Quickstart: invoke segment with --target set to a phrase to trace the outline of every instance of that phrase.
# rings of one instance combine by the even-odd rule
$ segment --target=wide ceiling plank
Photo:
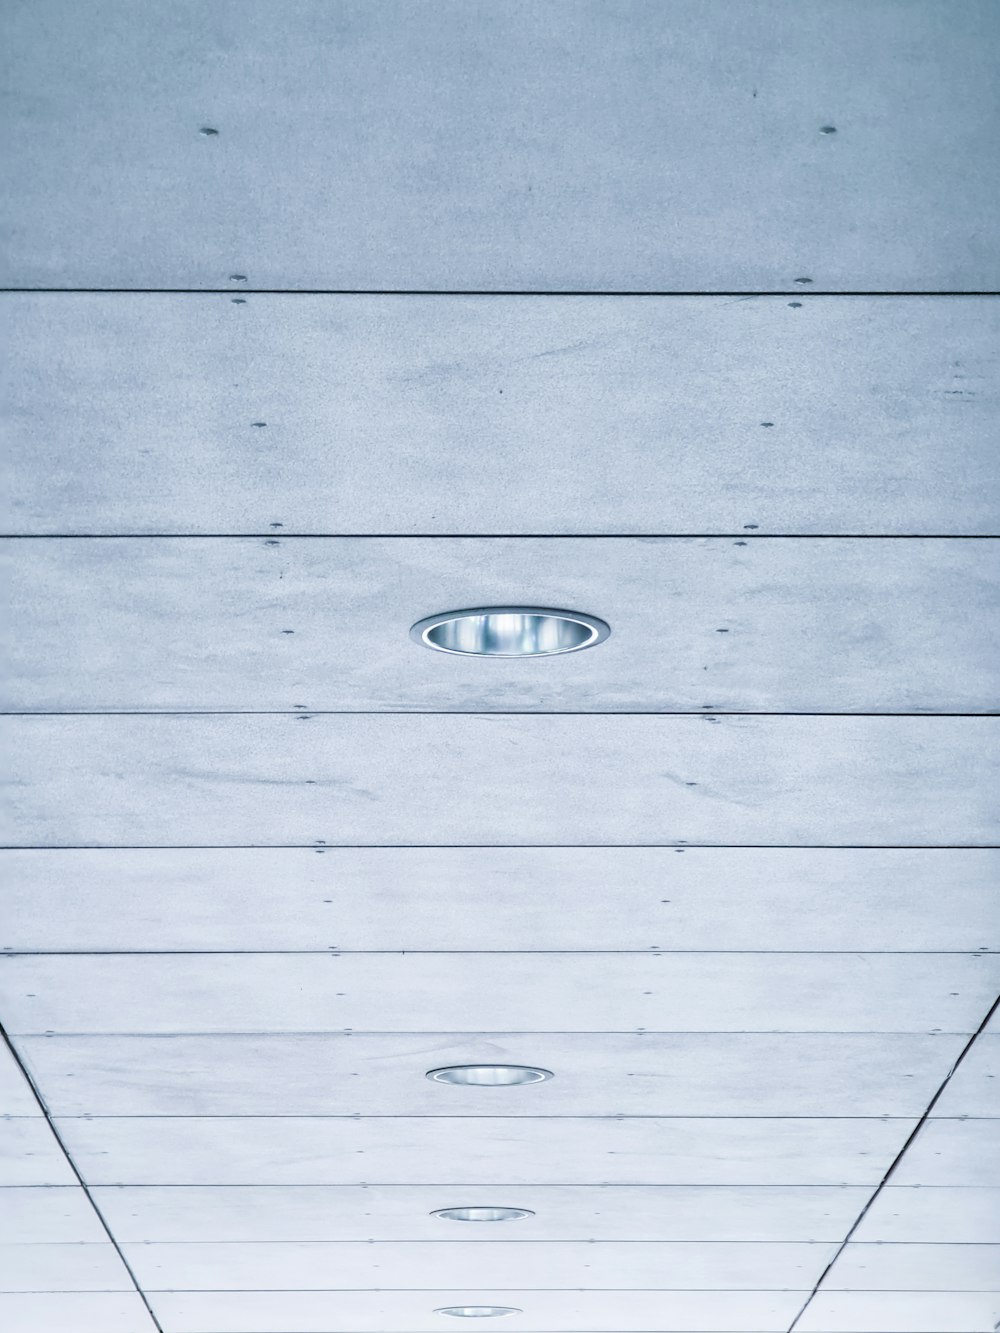
[[[984,1243],[963,1244],[893,1243],[849,1243],[838,1257],[825,1284],[830,1291],[857,1291],[872,1290],[905,1291],[910,1290],[971,1292],[976,1291],[997,1291],[1000,1268],[1000,1246]]]
[[[40,1107],[6,1043],[0,1042],[0,1117],[42,1117],[42,1112]]]
[[[6,365],[10,474],[3,530],[20,534],[284,533],[453,534],[996,534],[999,496],[995,458],[1000,300],[981,297],[810,297],[804,288],[793,299],[432,297],[267,295],[194,295],[8,294],[1,299],[10,330]]]
[[[5,1246],[16,1244],[77,1244],[98,1245],[107,1238],[94,1210],[73,1177],[73,1185],[56,1184],[29,1188],[6,1187],[0,1200],[4,1205],[0,1212],[0,1242]],[[45,1133],[51,1137],[51,1131],[45,1125]]]
[[[7,11],[11,128],[4,230],[8,237],[5,285],[92,287],[221,287],[235,271],[260,288],[794,290],[799,277],[830,290],[996,289],[999,284],[992,118],[996,31],[989,0],[928,0],[829,7],[778,0],[732,5],[723,0],[616,0],[612,3],[440,0],[428,3],[307,0],[277,9],[265,0],[149,0],[138,24],[128,0],[96,0],[85,8],[40,0]]]
[[[25,1037],[18,1044],[45,1087],[54,1115],[222,1115],[585,1116],[645,1115],[710,1116],[908,1116],[921,1114],[966,1042],[962,1034],[637,1034],[569,1033],[470,1034],[430,1033],[386,1034]],[[557,1077],[497,1098],[495,1089],[444,1086],[423,1077],[433,1067],[485,1062],[541,1065]],[[316,1080],[317,1067],[329,1071],[329,1079]]]
[[[866,1243],[889,1242],[905,1243],[924,1242],[963,1244],[1000,1243],[1000,1190],[994,1186],[937,1187],[930,1191],[916,1186],[898,1186],[890,1185],[877,1196],[864,1214],[854,1235],[857,1241]]]
[[[449,1241],[400,1243],[357,1241],[320,1243],[135,1244],[124,1249],[144,1289],[150,1292],[178,1290],[302,1291],[311,1290],[381,1290],[390,1282],[397,1288],[508,1289],[639,1290],[782,1290],[803,1285],[835,1257],[836,1242],[791,1243],[631,1242],[556,1242],[536,1247],[497,1239],[487,1246]],[[981,1282],[985,1258],[965,1262],[965,1269]],[[985,1247],[942,1247],[947,1254]],[[912,1264],[903,1269],[915,1278],[916,1255]]]
[[[693,1032],[974,1032],[1000,989],[1000,954],[880,954],[660,953],[552,954],[541,963],[537,954],[491,953],[240,955],[52,955],[0,958],[0,1000],[10,1033],[155,1033],[448,1032],[455,1024],[484,1033]]]
[[[1000,637],[992,611],[1000,599],[1000,541],[928,540],[444,540],[280,539],[9,542],[4,545],[10,596],[6,707],[11,711],[276,710],[574,711],[991,712],[1000,700]],[[421,649],[407,634],[415,618],[441,610],[503,604],[564,607],[597,613],[613,627],[601,649],[546,661],[448,656]]]
[[[344,847],[316,856],[310,848],[9,849],[0,853],[6,887],[1,948],[5,951],[307,950],[336,944],[341,950],[649,950],[711,950],[1000,951],[1000,851],[992,849],[891,848],[370,848]],[[551,910],[556,901],[571,901],[572,911]]]
[[[23,1241],[13,1244],[0,1244],[0,1292],[134,1292],[134,1288],[114,1247],[104,1238],[103,1243],[53,1243],[37,1244]]]
[[[933,1117],[923,1124],[913,1144],[909,1147],[893,1177],[894,1183],[900,1186],[1000,1186],[1000,1118],[976,1119]],[[989,1113],[995,1116],[995,1103]],[[940,1101],[934,1110],[941,1111]]]
[[[14,845],[444,844],[705,843],[876,845],[993,844],[997,839],[996,811],[991,796],[1000,755],[986,743],[996,723],[982,718],[557,716],[345,716],[304,714],[276,716],[20,716],[2,721],[11,752],[12,794],[3,840]]]
[[[156,1326],[138,1294],[134,1292],[88,1292],[71,1292],[0,1293],[0,1324],[6,1333],[36,1333],[72,1329],[73,1333],[156,1333]]]
[[[384,1333],[387,1328],[406,1328],[408,1333],[441,1333],[442,1319],[435,1309],[462,1299],[463,1292],[450,1288],[436,1291],[425,1287],[415,1291],[356,1292],[343,1290],[323,1292],[157,1292],[154,1297],[155,1307],[172,1333],[343,1333]],[[483,1297],[530,1311],[530,1319],[519,1320],[526,1333],[593,1333],[609,1329],[645,1333],[782,1333],[804,1298],[806,1291],[766,1292],[748,1291],[686,1292],[640,1291],[588,1292],[504,1290],[495,1294],[488,1288]]]
[[[997,1083],[1000,1078],[1000,1031],[995,1027],[977,1038],[971,1050],[933,1108],[933,1116],[1000,1116],[1000,1102],[998,1102]]]
[[[16,1117],[12,1114],[0,1115],[0,1187],[21,1187],[30,1186],[47,1187],[70,1186],[76,1182],[69,1164],[57,1143],[48,1124],[39,1115]],[[9,1206],[14,1198],[20,1196],[5,1195]]]
[[[639,1191],[664,1186],[820,1186],[874,1189],[916,1123],[914,1118],[662,1117],[583,1118],[572,1114],[551,1118],[512,1115],[444,1117],[286,1117],[166,1115],[158,1112],[112,1118],[61,1117],[58,1128],[91,1185],[245,1186],[410,1184],[434,1187],[450,1203],[459,1189],[532,1189],[541,1185],[632,1186]]]
[[[869,1197],[869,1188],[848,1186],[741,1186],[639,1187],[548,1185],[518,1186],[461,1184],[446,1188],[452,1206],[490,1200],[533,1213],[504,1228],[500,1239],[525,1244],[534,1241],[829,1241],[842,1239]],[[434,1215],[446,1187],[366,1184],[357,1186],[121,1187],[95,1189],[95,1198],[122,1242],[300,1242],[356,1240],[461,1242],[469,1245],[496,1244],[495,1227],[451,1222]]]
[[[996,1312],[999,1293],[957,1292],[918,1292],[820,1292],[805,1313],[797,1328],[802,1333],[966,1333],[970,1330],[988,1330]]]

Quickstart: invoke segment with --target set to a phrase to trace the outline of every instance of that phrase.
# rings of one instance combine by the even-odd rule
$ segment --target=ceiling
[[[986,0],[202,0],[15,0],[3,9],[10,127],[4,229],[7,653],[2,724],[10,750],[0,941],[0,1324],[7,1333],[448,1333],[441,1306],[516,1306],[493,1324],[513,1333],[988,1333],[1000,1324],[1000,854],[997,828],[1000,176],[997,155],[999,10]],[[612,635],[592,651],[529,660],[462,657],[422,650],[409,627],[437,611],[504,604],[568,608],[605,618]],[[455,1087],[426,1079],[429,1069],[466,1064],[536,1065],[554,1076],[530,1087]],[[479,1205],[527,1211],[502,1225],[446,1221],[435,1210]]]

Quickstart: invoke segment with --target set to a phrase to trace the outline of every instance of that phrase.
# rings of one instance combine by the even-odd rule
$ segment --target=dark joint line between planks
[[[634,290],[624,289],[502,289],[324,288],[259,288],[242,284],[238,287],[121,287],[99,286],[22,286],[0,287],[0,294],[27,294],[204,295],[230,295],[237,290],[243,295],[323,296],[513,297],[630,298],[794,298],[802,300],[819,297],[880,298],[925,298],[929,297],[988,298],[1000,296],[1000,291],[985,289],[957,290],[953,289],[803,290],[801,286],[773,289],[739,289],[721,290],[687,289]]]

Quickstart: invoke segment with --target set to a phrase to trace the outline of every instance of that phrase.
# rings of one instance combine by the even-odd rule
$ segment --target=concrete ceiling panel
[[[236,272],[255,288],[622,290],[796,290],[800,278],[826,290],[980,290],[1000,287],[992,113],[997,38],[992,6],[984,0],[833,7],[768,0],[733,7],[724,0],[631,0],[607,5],[443,0],[433,4],[311,0],[278,10],[266,0],[152,0],[138,24],[128,0],[101,0],[84,8],[40,0],[6,13],[11,121],[4,284],[43,287],[225,287]]]
[[[993,849],[810,848],[536,847],[343,848],[318,856],[309,848],[9,849],[0,853],[5,892],[1,946],[5,951],[146,950],[309,950],[336,945],[343,950],[511,950],[666,950],[875,951],[1000,951],[1000,851]]]
[[[495,1117],[258,1118],[182,1117],[65,1118],[59,1128],[90,1186],[315,1185],[407,1184],[441,1188],[442,1208],[455,1204],[455,1190],[569,1185],[658,1187],[664,1185],[842,1186],[875,1188],[915,1125],[915,1120],[830,1118],[559,1118]]]
[[[748,1290],[752,1282],[756,1291],[807,1287],[834,1258],[837,1243],[561,1242],[535,1245],[497,1240],[487,1245],[448,1241],[405,1243],[388,1242],[169,1244],[126,1245],[125,1255],[146,1291],[343,1291],[434,1288],[503,1290],[515,1286],[538,1290],[604,1291],[637,1289],[678,1290]],[[982,1264],[974,1269],[980,1282],[986,1269]],[[948,1250],[952,1247],[916,1247]]]
[[[530,1333],[665,1333],[783,1333],[808,1292],[804,1291],[762,1292],[645,1290],[598,1292],[502,1289],[441,1289],[311,1292],[191,1292],[155,1293],[154,1308],[171,1333],[337,1333],[385,1333],[386,1329],[405,1328],[408,1333],[442,1333],[443,1318],[435,1311],[444,1306],[486,1301],[518,1308],[522,1313],[509,1317],[503,1328]]]
[[[859,1242],[933,1243],[944,1244],[1000,1244],[1000,1189],[994,1186],[937,1187],[933,1189],[891,1185],[882,1191],[865,1213],[853,1238]]]
[[[109,1292],[63,1292],[0,1293],[0,1325],[6,1333],[97,1333],[157,1333],[156,1327],[139,1295],[135,1291]]]
[[[39,955],[0,957],[0,1000],[10,1033],[160,1033],[448,1032],[458,1025],[483,1033],[638,1032],[975,1032],[1000,989],[1000,954],[887,954],[605,953],[548,955],[486,952],[409,954]]]
[[[962,1035],[873,1034],[559,1033],[450,1033],[263,1035],[25,1037],[18,1041],[56,1116],[181,1115],[506,1116],[909,1116],[921,1114],[966,1042]],[[447,1086],[424,1077],[433,1068],[478,1062],[539,1066],[556,1074],[547,1082],[509,1088]]]
[[[884,1292],[819,1292],[796,1327],[803,1333],[964,1333],[992,1330],[1000,1314],[1000,1293],[965,1292],[949,1290],[944,1292],[906,1291]]]
[[[25,845],[369,844],[706,843],[877,845],[993,844],[999,828],[992,793],[1000,767],[992,718],[674,716],[316,715],[293,716],[25,716],[4,718],[3,731],[11,748],[9,818],[1,833],[8,844]]]
[[[148,295],[7,293],[2,299],[9,330],[5,365],[10,477],[2,530],[22,534],[563,534],[692,534],[978,535],[997,533],[996,415],[1000,398],[1000,301],[986,297],[812,297],[800,286],[793,298],[441,297],[249,295]],[[36,166],[40,160],[36,125],[30,138]]]
[[[92,1193],[121,1242],[202,1242],[430,1241],[478,1244],[583,1241],[840,1241],[870,1197],[870,1188],[851,1186],[653,1186],[371,1185],[347,1186],[154,1186],[96,1187]],[[526,1210],[531,1215],[497,1224],[453,1221],[433,1215],[440,1207],[499,1206]]]
[[[938,540],[548,539],[283,539],[277,535],[252,539],[14,540],[1,543],[10,593],[6,709],[33,712],[225,711],[624,712],[995,712],[1000,701],[1000,638],[992,611],[1000,600],[1000,541]],[[489,659],[424,651],[409,638],[410,625],[425,615],[454,609],[512,604],[574,609],[597,614],[612,626],[611,638],[596,649],[547,660]]]

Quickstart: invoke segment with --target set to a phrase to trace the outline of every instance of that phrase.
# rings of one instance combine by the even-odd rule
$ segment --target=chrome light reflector
[[[483,1064],[444,1067],[428,1071],[426,1076],[433,1081],[460,1086],[477,1086],[496,1087],[521,1085],[542,1082],[554,1076],[550,1071],[535,1067],[508,1065],[490,1065]]]
[[[431,1215],[447,1220],[463,1222],[501,1222],[511,1220],[518,1220],[535,1215],[533,1211],[520,1208],[500,1206],[462,1206],[435,1210]]]
[[[420,620],[411,628],[411,638],[425,646],[450,654],[505,657],[532,657],[564,654],[594,646],[608,637],[611,628],[603,621],[587,614],[548,608],[507,606],[468,609],[443,613]]]

